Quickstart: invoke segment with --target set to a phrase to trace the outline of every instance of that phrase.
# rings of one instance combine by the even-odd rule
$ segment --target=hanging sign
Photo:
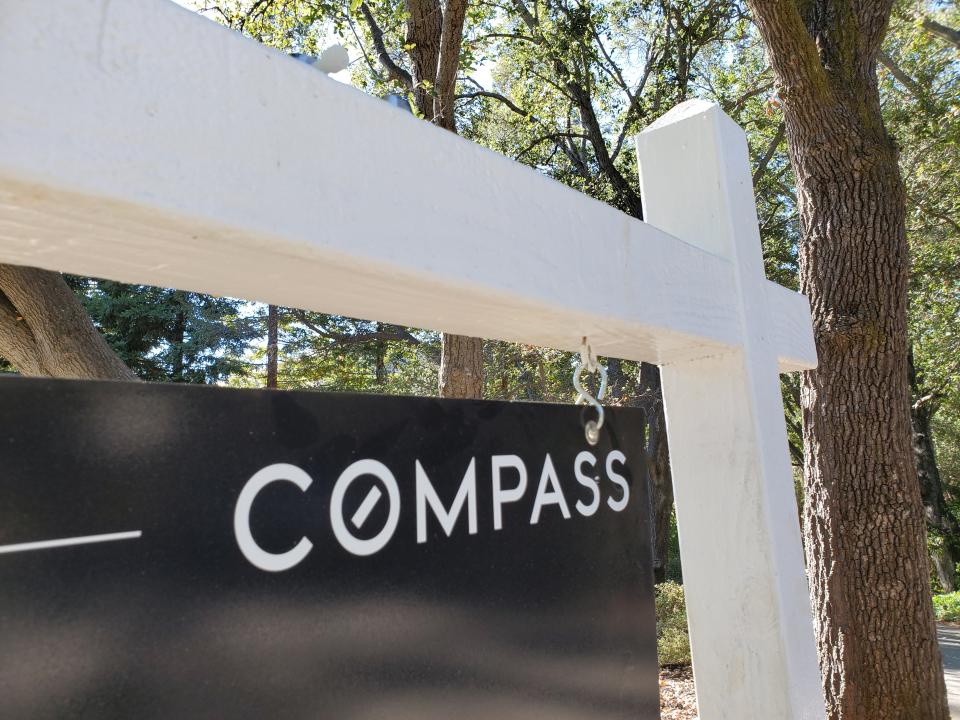
[[[11,378],[0,380],[0,702],[3,718],[258,718],[467,720],[496,718],[653,719],[659,715],[643,414],[637,409],[609,409],[597,445],[585,443],[583,408],[534,404],[244,390],[168,385]]]

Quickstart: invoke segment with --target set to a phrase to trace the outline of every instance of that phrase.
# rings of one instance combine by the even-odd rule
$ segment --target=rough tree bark
[[[50,376],[68,378],[135,380],[136,376],[116,355],[93,324],[82,305],[59,273],[22,266],[0,265],[0,354],[7,358],[21,374],[29,376]]]
[[[820,660],[830,720],[947,720],[948,714],[930,595],[924,516],[911,446],[906,323],[908,248],[905,233],[905,201],[895,144],[883,126],[876,75],[877,54],[887,26],[892,0],[748,0],[768,51],[784,110],[790,155],[797,182],[802,236],[799,249],[801,289],[810,299],[819,358],[819,369],[804,373],[801,392],[805,454],[804,533]]]
[[[441,359],[439,392],[441,397],[478,399],[482,397],[484,384],[483,373],[483,344],[482,339],[450,334],[443,334]]]

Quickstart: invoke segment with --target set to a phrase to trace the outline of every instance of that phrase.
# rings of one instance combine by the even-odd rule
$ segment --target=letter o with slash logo
[[[330,521],[335,537],[344,549],[360,557],[378,553],[392,538],[398,525],[400,512],[400,496],[398,484],[393,474],[384,464],[372,459],[362,459],[351,464],[339,476],[334,486],[330,503]],[[270,572],[281,572],[297,566],[312,551],[313,543],[303,536],[292,549],[280,553],[272,553],[263,549],[254,538],[250,526],[250,516],[253,505],[260,492],[274,482],[290,482],[304,492],[312,485],[312,478],[299,467],[286,463],[276,463],[263,468],[253,475],[244,486],[237,500],[234,515],[234,531],[239,548],[246,559],[257,568]],[[374,536],[366,539],[358,537],[351,532],[343,513],[344,498],[348,490],[357,479],[367,475],[376,477],[385,487],[389,509],[384,527]],[[378,485],[373,485],[348,521],[356,530],[362,527],[384,494]]]

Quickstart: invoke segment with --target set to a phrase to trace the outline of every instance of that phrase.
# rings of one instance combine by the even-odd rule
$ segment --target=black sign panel
[[[658,717],[657,673],[642,412],[611,408],[598,446],[585,444],[581,407],[11,378],[0,380],[0,715],[4,718],[190,719],[289,718],[345,720],[648,719]]]

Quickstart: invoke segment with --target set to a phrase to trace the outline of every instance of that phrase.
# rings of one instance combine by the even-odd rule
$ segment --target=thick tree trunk
[[[882,125],[875,61],[892,4],[886,0],[811,1],[749,0],[777,78],[797,185],[802,237],[799,249],[801,289],[810,299],[819,359],[818,369],[803,374],[801,391],[805,454],[804,532],[816,631],[830,720],[948,720],[944,685],[931,602],[923,509],[911,445],[906,322],[908,248],[905,233],[905,203],[895,144]]]
[[[809,199],[802,211],[801,288],[812,302],[820,365],[803,376],[801,396],[804,414],[805,472],[805,538],[822,666],[832,719],[946,718],[943,681],[931,607],[923,509],[911,450],[910,403],[907,383],[906,302],[907,247],[904,232],[904,201],[894,147],[888,139],[847,136],[823,143],[822,128],[794,127],[795,161],[800,192]]]
[[[69,378],[135,380],[136,376],[116,355],[93,324],[82,305],[59,273],[22,266],[0,265],[0,354],[9,359],[21,374],[32,376],[49,376]]]
[[[267,366],[266,383],[267,388],[278,388],[278,337],[279,315],[277,306],[268,304],[266,362]]]
[[[443,26],[443,13],[439,0],[406,0],[407,22],[407,30],[406,41],[413,68],[412,76],[414,101],[417,109],[428,122],[435,121],[434,108],[435,86],[439,64]]]
[[[476,399],[483,398],[483,339],[457,335],[443,334],[442,339],[439,393],[441,397]]]

